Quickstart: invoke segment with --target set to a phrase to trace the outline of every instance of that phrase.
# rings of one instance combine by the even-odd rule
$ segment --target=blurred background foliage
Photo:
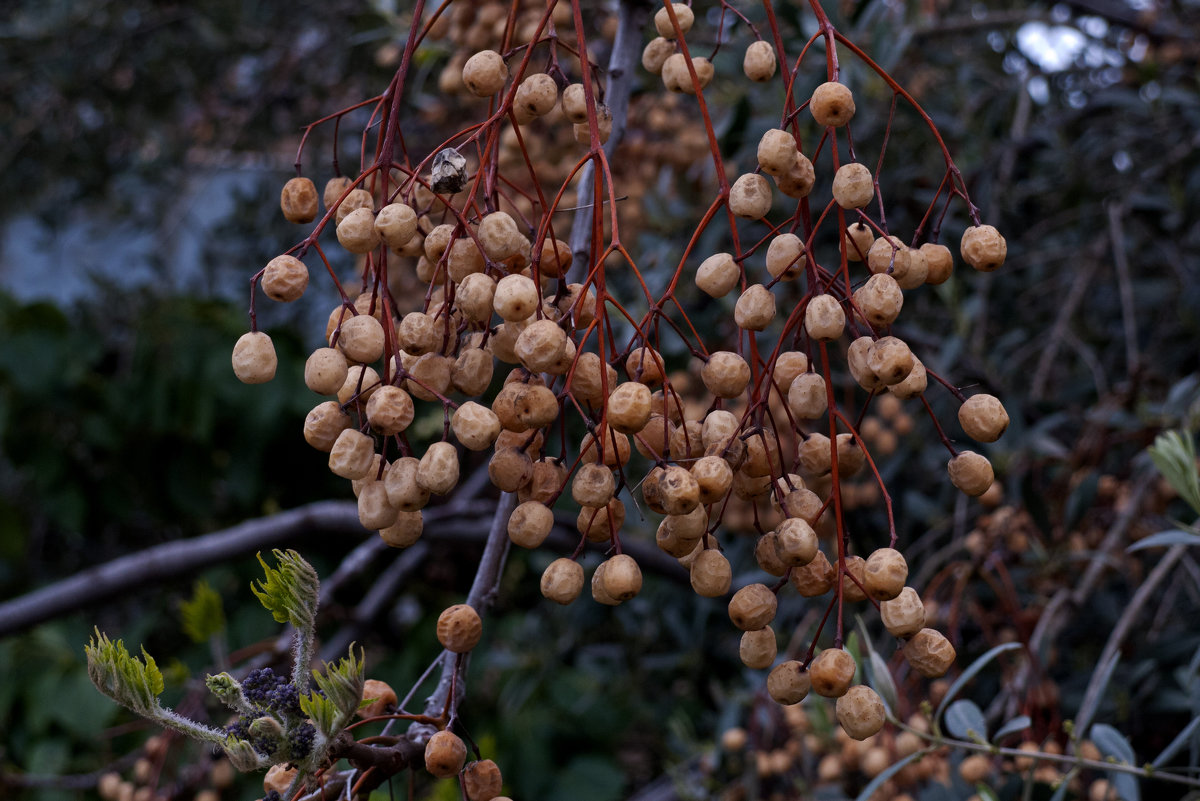
[[[280,376],[264,388],[237,385],[228,368],[229,348],[245,327],[247,277],[299,236],[278,218],[276,203],[305,123],[381,90],[394,69],[407,23],[400,3],[128,2],[13,2],[0,27],[0,598],[11,598],[122,554],[348,492],[298,436],[310,400],[300,382],[301,363],[327,312],[311,300],[261,313],[280,353]],[[961,664],[1003,639],[1027,639],[1046,600],[1098,557],[1114,567],[1083,609],[1074,610],[1044,677],[1021,703],[1043,737],[1077,711],[1102,644],[1156,556],[1094,551],[1130,496],[1140,454],[1162,427],[1196,427],[1200,329],[1200,21],[1195,3],[1104,0],[1048,3],[869,1],[830,8],[835,24],[907,88],[935,120],[985,217],[1008,236],[1009,263],[995,275],[963,275],[914,296],[901,333],[937,372],[1003,397],[1014,424],[987,452],[1000,469],[1005,501],[983,517],[944,481],[944,456],[920,418],[897,426],[894,451],[882,461],[913,570],[951,606]],[[534,589],[547,553],[514,554],[483,646],[472,665],[467,725],[520,798],[622,799],[670,771],[676,787],[711,794],[744,774],[712,745],[721,731],[741,721],[763,678],[741,670],[722,604],[682,593],[670,578],[655,578],[635,601],[612,612],[586,602],[551,610]],[[4,796],[42,801],[95,797],[84,775],[115,765],[128,773],[148,733],[89,686],[81,649],[94,623],[158,654],[177,693],[211,668],[215,651],[182,635],[177,606],[193,589],[185,583],[131,589],[121,600],[0,640],[0,774],[27,777]],[[1128,733],[1139,756],[1154,754],[1185,724],[1200,695],[1196,663],[1200,568],[1191,554],[1152,600],[1147,622],[1127,643],[1099,716]],[[470,547],[434,546],[419,582],[409,582],[366,638],[372,673],[407,688],[433,657],[432,615],[465,592],[477,553]],[[635,252],[653,281],[679,256],[678,234],[707,202],[712,167],[641,166]],[[942,175],[940,155],[921,121],[903,106],[892,121],[881,177],[892,229],[910,235]],[[759,132],[778,123],[778,90],[719,80],[706,93],[730,160],[749,165]],[[224,602],[229,650],[271,642],[277,632],[245,592],[255,565],[237,563],[204,572]],[[859,96],[856,143],[869,162],[879,158],[891,92],[843,53],[847,79]],[[449,54],[433,46],[414,77],[414,143],[453,112],[432,87]],[[1156,484],[1130,536],[1150,534],[1189,512]],[[727,303],[703,303],[686,280],[679,296],[705,330],[727,330]],[[325,576],[354,543],[323,538],[304,551]],[[372,573],[337,594],[327,614],[328,635],[369,586]],[[319,182],[331,173],[329,133],[318,134],[304,168]],[[868,540],[883,524],[877,507],[854,510],[850,524]],[[639,71],[633,115],[659,102],[656,83]],[[795,4],[779,4],[784,23],[808,34],[812,21]],[[717,75],[737,75],[740,47],[717,50]],[[957,206],[943,224],[944,240],[955,243],[967,217]],[[174,742],[171,760],[205,765],[205,755]],[[731,541],[735,567],[751,568],[747,542]],[[359,143],[347,123],[339,152],[351,161]],[[692,105],[681,103],[677,128],[699,123]],[[789,601],[781,618],[799,624],[807,609]],[[1001,586],[986,579],[1000,562],[1011,579]],[[222,797],[253,798],[254,779]],[[943,392],[932,399],[943,419],[953,419]],[[609,5],[586,3],[600,28]],[[824,77],[815,51],[808,89]],[[453,798],[448,783],[419,792]],[[208,775],[180,773],[198,790]],[[719,248],[722,234],[711,232],[701,246]],[[856,790],[850,777],[828,797]],[[979,698],[997,690],[980,680]]]

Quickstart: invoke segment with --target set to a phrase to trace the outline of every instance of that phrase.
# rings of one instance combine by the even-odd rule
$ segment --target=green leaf
[[[328,729],[322,728],[323,733],[331,738],[346,725],[356,712],[362,699],[364,680],[364,663],[361,656],[356,657],[351,643],[348,656],[342,659],[335,665],[326,663],[324,673],[313,671],[313,680],[336,711]]]
[[[1197,468],[1195,444],[1191,435],[1178,431],[1170,431],[1159,434],[1154,443],[1148,450],[1151,458],[1157,468],[1184,500],[1200,515],[1200,472]]]
[[[1104,755],[1114,758],[1129,765],[1135,765],[1135,754],[1126,737],[1109,724],[1096,723],[1091,728],[1089,737]]]
[[[221,597],[206,580],[196,580],[193,589],[192,598],[180,602],[180,615],[184,633],[194,642],[200,643],[205,642],[225,628],[225,619]]]
[[[163,678],[154,661],[143,648],[142,652],[144,661],[130,655],[121,640],[113,642],[96,628],[94,636],[85,648],[89,676],[96,687],[103,693],[124,706],[144,716],[152,716],[159,707],[157,697],[164,689]]]
[[[328,698],[314,693],[310,695],[300,695],[299,702],[303,713],[313,721],[315,727],[328,738],[332,738],[337,732],[336,722],[338,714],[335,706]]]
[[[986,743],[987,739],[986,721],[980,708],[970,700],[961,699],[956,701],[946,710],[945,719],[946,729],[957,738],[965,740]]]
[[[993,741],[997,743],[1001,742],[1007,737],[1025,730],[1029,728],[1032,724],[1031,717],[1024,715],[1020,715],[1008,721],[999,727],[993,736]]]
[[[266,609],[271,612],[276,622],[289,622],[301,631],[309,631],[313,629],[319,596],[319,582],[315,570],[295,550],[281,551],[277,549],[272,552],[279,564],[279,569],[270,568],[259,553],[258,558],[264,570],[265,579],[250,588]]]

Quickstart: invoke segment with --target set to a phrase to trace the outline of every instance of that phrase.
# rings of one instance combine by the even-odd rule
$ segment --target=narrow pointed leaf
[[[982,712],[978,706],[971,701],[964,699],[957,700],[947,709],[944,721],[946,729],[957,738],[970,741],[987,742],[987,734],[986,721]]]
[[[993,741],[999,743],[1007,737],[1025,730],[1031,726],[1032,722],[1029,716],[1021,715],[1010,720],[1004,724],[997,730],[993,736]]]

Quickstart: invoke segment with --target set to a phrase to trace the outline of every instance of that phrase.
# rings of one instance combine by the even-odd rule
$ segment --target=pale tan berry
[[[692,587],[697,594],[706,597],[718,597],[728,592],[732,579],[731,567],[728,560],[715,548],[701,550],[692,563],[690,571],[690,576]]]
[[[881,618],[885,626],[893,636],[901,638],[911,637],[924,627],[925,617],[925,609],[920,597],[912,587],[904,587],[895,598],[883,601],[880,605]]]
[[[778,356],[772,369],[772,377],[777,389],[782,395],[786,395],[792,383],[798,376],[807,372],[809,363],[806,354],[800,351],[782,351]]]
[[[842,728],[852,739],[861,741],[879,732],[882,728],[886,718],[886,712],[883,702],[874,690],[864,685],[850,687],[845,694],[838,698],[835,710],[838,721]]]
[[[868,205],[874,196],[874,189],[873,178],[869,168],[860,163],[851,162],[842,165],[835,174],[832,187],[834,199],[843,209],[855,209],[862,208]]]
[[[748,45],[743,58],[743,70],[746,77],[755,82],[764,82],[770,80],[775,74],[777,63],[775,52],[769,43],[759,40]]]
[[[660,36],[669,39],[676,39],[677,32],[666,7],[660,9],[655,13],[654,20],[655,29]],[[678,33],[686,35],[694,23],[694,14],[691,8],[683,3],[672,3],[672,10],[678,23],[679,29]]]
[[[455,604],[445,609],[439,616],[436,629],[438,640],[446,650],[456,653],[465,653],[473,649],[482,637],[482,625],[480,617],[474,608],[466,604]]]
[[[403,457],[393,462],[384,476],[384,483],[390,502],[403,512],[416,512],[423,508],[429,500],[430,492],[418,483],[418,474],[420,470],[420,460],[414,457]]]
[[[817,534],[808,522],[799,518],[787,518],[779,525],[775,532],[774,542],[776,553],[781,563],[788,567],[799,567],[810,564],[820,551]]]
[[[281,197],[280,204],[283,215],[290,222],[300,224],[311,222],[315,219],[318,209],[318,200],[315,186],[310,179],[302,177],[294,177],[285,183],[281,191]]]
[[[349,479],[362,479],[368,475],[375,456],[374,439],[354,429],[344,429],[337,437],[330,452],[329,467],[334,474]]]
[[[676,51],[676,43],[671,39],[661,36],[653,39],[644,47],[642,54],[642,65],[650,73],[660,75],[663,69],[664,64],[668,57]]]
[[[611,135],[613,124],[613,116],[611,110],[605,103],[597,101],[595,105],[595,112],[597,127],[598,142],[601,146],[606,143]],[[576,141],[581,144],[591,145],[591,129],[587,121],[574,124],[573,129],[573,134]]]
[[[591,589],[593,600],[604,605],[613,606],[619,605],[622,602],[611,596],[608,592],[605,586],[605,576],[608,566],[608,562],[606,561],[598,565],[592,576],[591,583]]]
[[[781,505],[785,513],[790,517],[797,518],[805,521],[811,526],[815,526],[824,506],[823,502],[817,494],[803,486],[802,483],[785,495]]]
[[[864,587],[871,598],[881,601],[887,601],[897,598],[905,588],[908,572],[908,567],[906,561],[900,552],[890,547],[874,550],[866,560],[863,581]]]
[[[849,88],[843,84],[835,82],[827,82],[818,86],[814,91],[809,104],[809,109],[818,125],[838,127],[846,124],[853,118],[855,111],[855,104],[853,94]]]
[[[493,312],[493,301],[496,288],[496,280],[484,273],[473,273],[468,275],[459,283],[455,293],[455,301],[458,308],[468,320],[477,323],[485,323],[489,321]]]
[[[852,377],[859,386],[869,391],[873,391],[886,385],[871,369],[869,361],[870,352],[874,341],[869,335],[855,339],[848,348],[847,355],[847,365]]]
[[[776,596],[766,585],[759,583],[747,585],[735,593],[728,606],[728,613],[734,625],[744,631],[753,631],[761,629],[771,623],[775,616],[778,604]]]
[[[872,229],[862,222],[857,222],[848,226],[844,234],[844,240],[847,257],[849,261],[861,261],[866,259],[875,238]]]
[[[571,603],[579,596],[584,584],[584,572],[582,566],[569,558],[559,558],[552,562],[543,573],[540,582],[540,589],[544,597],[557,603],[565,605]]]
[[[767,250],[766,259],[767,270],[772,277],[787,281],[793,280],[803,272],[807,261],[802,242],[799,237],[794,234],[786,233],[773,238]]]
[[[812,690],[823,697],[837,698],[845,694],[850,688],[856,669],[855,661],[848,652],[840,648],[828,648],[819,653],[809,666]]]
[[[908,376],[901,382],[888,387],[889,392],[898,398],[906,399],[915,397],[923,393],[927,386],[927,372],[919,358],[914,357],[914,365]]]
[[[987,778],[991,771],[991,759],[983,754],[976,754],[964,758],[959,767],[959,775],[969,784],[973,785]]]
[[[602,465],[595,463],[580,465],[572,480],[571,489],[572,499],[581,506],[597,508],[606,506],[613,496],[615,489],[615,481],[612,470]]]
[[[706,505],[718,502],[728,493],[731,487],[733,478],[733,471],[729,464],[722,457],[713,455],[702,457],[692,464],[690,471],[699,489],[699,500],[701,505]]]
[[[816,597],[822,595],[832,589],[836,580],[836,570],[822,551],[818,551],[813,560],[806,565],[792,568],[790,579],[793,586],[802,597]]]
[[[736,353],[729,351],[718,351],[713,353],[702,369],[701,376],[706,388],[715,396],[721,398],[736,398],[744,392],[751,378],[750,368],[745,359]]]
[[[811,688],[811,681],[809,672],[803,669],[802,664],[796,660],[788,660],[775,667],[768,676],[767,681],[768,692],[777,703],[788,705],[797,704],[807,696]]]
[[[663,509],[666,514],[679,515],[687,514],[697,507],[699,503],[699,485],[688,469],[678,465],[669,465],[663,472],[658,484]]]
[[[357,507],[359,521],[364,528],[370,530],[379,530],[387,528],[395,523],[399,514],[399,510],[389,502],[384,482],[375,479],[377,474],[370,470],[358,494]]]
[[[832,470],[831,442],[825,434],[814,432],[807,437],[801,444],[798,451],[800,465],[804,473],[810,476],[817,477],[825,475]]]
[[[656,349],[646,346],[642,346],[631,351],[625,362],[626,373],[633,380],[652,386],[662,383],[664,376],[664,364],[662,356]]]
[[[695,280],[697,287],[710,296],[716,298],[723,297],[737,285],[741,275],[740,269],[731,254],[722,252],[712,255],[705,259],[697,269]]]
[[[761,284],[752,284],[740,296],[735,306],[734,318],[737,325],[744,330],[762,331],[769,325],[776,315],[776,303],[775,298],[771,291]]]
[[[739,656],[744,665],[752,669],[765,669],[772,664],[777,654],[777,640],[773,630],[769,626],[756,630],[744,632],[740,640],[739,651]]]
[[[597,542],[606,542],[610,541],[614,532],[619,531],[624,522],[625,516],[624,503],[615,496],[605,507],[597,509],[591,508],[582,508],[576,520],[577,529],[590,541]]]
[[[553,511],[545,504],[535,500],[530,500],[522,503],[515,508],[510,516],[507,526],[507,531],[510,539],[513,543],[526,548],[540,547],[554,526]]]
[[[303,433],[306,441],[315,448],[328,453],[333,447],[339,435],[351,426],[351,420],[349,415],[341,409],[339,403],[331,401],[316,405],[308,414],[304,424]]]
[[[459,463],[456,449],[452,444],[445,442],[438,442],[430,445],[420,460],[420,465],[417,472],[417,484],[432,494],[446,495],[457,485],[459,476]]]
[[[626,434],[634,434],[646,427],[651,417],[651,391],[647,385],[636,381],[630,381],[615,386],[610,394],[607,407],[607,421],[617,431]]]
[[[306,289],[309,281],[309,274],[306,264],[291,255],[282,255],[274,258],[267,264],[261,280],[264,293],[273,300],[281,302],[291,302],[301,297]]]
[[[547,318],[530,323],[518,336],[514,350],[521,363],[525,368],[534,373],[550,371],[562,357],[566,348],[567,338],[566,332],[556,323]]]
[[[845,314],[840,303],[831,295],[823,294],[815,297],[810,300],[805,312],[805,328],[810,337],[818,340],[829,341],[839,338],[843,333],[845,326]]]
[[[897,337],[887,336],[874,341],[867,353],[868,366],[884,385],[898,384],[906,378],[915,365],[915,359],[907,344]]]
[[[424,756],[426,770],[436,778],[450,778],[457,775],[462,769],[466,759],[467,749],[461,738],[449,731],[443,730],[435,733],[426,744]]]
[[[996,270],[1003,265],[1007,252],[1007,246],[1004,237],[991,225],[969,226],[961,237],[960,252],[963,260],[978,271],[988,272]]]
[[[757,161],[764,172],[777,177],[785,174],[794,167],[798,151],[795,139],[791,133],[781,129],[769,129],[761,136],[757,149]]]
[[[925,254],[927,269],[926,283],[933,285],[944,283],[951,275],[953,271],[953,258],[949,248],[944,245],[932,243],[923,243],[919,249]]]
[[[858,556],[854,555],[844,557],[844,570],[841,581],[842,587],[842,596],[845,601],[852,602],[861,602],[867,598],[864,587],[865,560]]]
[[[965,433],[973,439],[980,442],[994,442],[1004,433],[1009,423],[1009,417],[1001,401],[992,394],[977,394],[967,399],[959,408],[958,419]]]
[[[586,96],[582,82],[566,86],[562,94],[561,105],[564,116],[571,122],[576,124],[587,123]]]
[[[522,109],[528,114],[530,118],[544,116],[552,111],[558,100],[558,87],[552,77],[544,73],[536,73],[526,76],[518,86],[514,99],[514,107]]]
[[[471,451],[481,451],[491,446],[499,435],[501,430],[499,419],[493,411],[473,401],[467,401],[457,408],[451,418],[451,429],[459,442]]]
[[[772,203],[771,189],[769,183],[763,176],[751,173],[740,175],[730,189],[729,202],[730,209],[735,215],[749,219],[761,219],[769,213]]]
[[[493,261],[503,261],[517,254],[523,248],[528,251],[529,242],[520,231],[512,217],[502,210],[485,215],[480,222],[477,232],[477,237],[486,256]]]
[[[903,293],[898,283],[892,276],[885,273],[880,273],[871,276],[853,295],[854,304],[870,324],[878,328],[889,326],[895,321],[903,307]]]
[[[493,374],[494,361],[490,353],[480,348],[473,348],[460,353],[451,370],[451,378],[452,384],[457,391],[469,396],[477,396],[482,394],[491,382]]]
[[[492,50],[482,50],[468,58],[462,69],[462,82],[472,94],[478,97],[489,97],[502,89],[508,78],[508,68],[500,54]]]
[[[355,254],[365,254],[379,246],[381,239],[374,226],[374,215],[371,210],[364,208],[358,208],[348,213],[344,219],[337,225],[336,232],[339,243],[349,252]]]
[[[350,362],[369,363],[379,360],[382,356],[385,342],[383,329],[380,321],[371,315],[359,314],[342,322],[336,345]]]
[[[867,257],[868,267],[871,272],[876,274],[887,273],[899,282],[908,273],[911,258],[909,249],[894,235],[876,238],[868,251]]]
[[[392,436],[408,428],[414,417],[415,410],[411,397],[401,388],[391,385],[381,387],[371,395],[367,404],[366,413],[368,421],[375,430],[386,436]]]
[[[778,187],[783,194],[794,199],[801,199],[808,196],[815,185],[815,170],[809,158],[797,151],[793,162],[787,171],[779,175],[774,176]]]
[[[333,208],[338,199],[351,187],[352,181],[349,177],[343,176],[338,176],[328,180],[323,190],[322,199],[326,209]]]
[[[990,461],[982,455],[971,451],[962,451],[948,462],[948,470],[951,481],[959,490],[970,496],[980,496],[993,484],[994,474]]]
[[[795,418],[812,420],[820,418],[826,414],[828,401],[827,386],[823,377],[816,373],[803,373],[795,378],[788,389],[787,396],[788,407]]]
[[[914,635],[903,648],[904,658],[917,672],[926,678],[938,678],[946,674],[956,657],[955,649],[944,635],[934,629],[924,627]]]
[[[502,789],[503,779],[499,768],[493,760],[487,759],[467,763],[462,775],[462,785],[468,801],[494,801],[499,795]]]
[[[926,283],[928,272],[928,265],[925,252],[918,248],[916,249],[910,248],[908,252],[909,260],[909,268],[903,276],[897,277],[897,282],[901,289],[908,290],[916,289]]]
[[[488,470],[489,478],[494,486],[504,492],[517,492],[532,479],[532,459],[525,451],[512,447],[498,446],[494,452],[488,464]]]
[[[374,213],[374,198],[370,192],[361,188],[357,188],[350,191],[338,206],[334,218],[335,224],[340,225],[351,213],[360,209],[364,209],[370,212]]]
[[[485,256],[473,240],[467,237],[454,240],[449,246],[446,261],[446,271],[451,280],[457,284],[462,282],[469,275],[485,271]]]
[[[399,249],[405,245],[416,235],[418,228],[417,215],[413,208],[404,203],[390,203],[381,209],[375,219],[374,225],[382,240],[387,247],[393,249]]]
[[[380,538],[390,547],[399,548],[408,548],[419,540],[423,530],[423,517],[421,511],[398,511],[396,521],[390,526],[379,531]]]
[[[297,768],[290,768],[282,762],[271,766],[264,778],[263,782],[264,792],[269,793],[273,791],[279,794],[285,794],[298,774]]]
[[[541,299],[536,283],[527,276],[517,274],[505,276],[499,280],[494,293],[493,308],[500,317],[507,321],[522,321],[531,316],[538,307]]]
[[[271,338],[265,332],[249,332],[242,335],[235,344],[232,354],[232,368],[238,380],[246,384],[259,384],[267,382],[274,378],[278,362]]]
[[[604,588],[608,596],[619,602],[630,600],[640,592],[642,585],[642,574],[636,561],[627,554],[617,554],[605,561],[606,568],[602,576]]]

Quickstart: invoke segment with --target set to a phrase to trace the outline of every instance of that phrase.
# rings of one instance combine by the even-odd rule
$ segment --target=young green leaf
[[[205,580],[197,580],[193,586],[192,597],[180,602],[180,613],[183,632],[194,642],[205,642],[225,628],[225,618],[220,596]]]
[[[319,581],[315,570],[294,550],[282,551],[277,549],[272,552],[279,564],[279,569],[270,568],[259,553],[258,558],[264,570],[265,580],[251,586],[252,591],[277,622],[289,622],[301,631],[311,631],[314,625],[319,595]]]
[[[1171,485],[1199,516],[1200,514],[1200,470],[1197,469],[1195,445],[1191,434],[1178,431],[1160,433],[1148,451],[1154,464]]]

